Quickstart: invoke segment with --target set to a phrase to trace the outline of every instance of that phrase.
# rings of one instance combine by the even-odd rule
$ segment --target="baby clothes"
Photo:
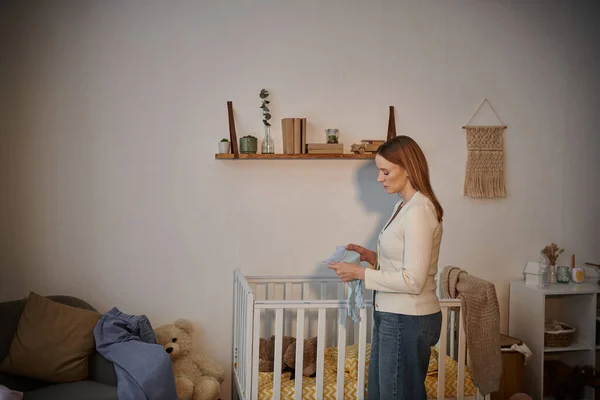
[[[348,313],[354,322],[360,321],[361,320],[358,309],[364,308],[363,285],[363,280],[354,280],[348,283]]]
[[[348,283],[348,298],[347,300],[348,314],[355,322],[360,321],[360,317],[358,309],[364,308],[363,281],[361,280],[353,280]],[[346,250],[345,246],[337,246],[333,255],[323,261],[326,263],[335,262],[347,262],[356,264],[360,266],[360,254],[354,251],[350,251]]]
[[[338,262],[342,262],[343,260],[346,256],[348,252],[345,246],[336,246],[335,253],[328,258],[323,261],[325,263]]]

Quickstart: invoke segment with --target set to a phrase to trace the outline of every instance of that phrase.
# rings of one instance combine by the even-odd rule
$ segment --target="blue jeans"
[[[437,343],[440,337],[442,317],[441,312],[429,315],[419,316],[406,315],[374,311],[373,335],[372,339],[368,379],[368,400],[427,400],[425,382],[431,351],[431,347]]]

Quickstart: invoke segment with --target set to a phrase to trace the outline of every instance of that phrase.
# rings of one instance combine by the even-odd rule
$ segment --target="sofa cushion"
[[[8,353],[12,340],[16,332],[19,321],[27,301],[27,298],[5,302],[0,302],[0,361],[4,359]],[[53,295],[46,297],[49,299],[59,303],[69,305],[74,307],[96,311],[98,311],[88,303],[75,297],[64,295]]]
[[[10,389],[22,392],[26,392],[48,386],[48,382],[41,381],[10,374],[0,372],[0,384]]]
[[[89,364],[89,374],[88,379],[96,382],[103,383],[108,385],[117,386],[118,380],[114,364],[99,353],[94,351],[90,357]]]
[[[88,377],[88,358],[95,348],[93,329],[100,317],[100,313],[58,303],[35,293],[31,293],[18,323],[17,330],[11,342],[9,352],[0,365],[0,371],[55,383],[62,383],[82,380]]]
[[[16,301],[4,302],[0,303],[0,360],[4,359],[8,353],[12,340],[15,335],[19,320],[26,302],[23,300],[18,300]]]
[[[33,391],[25,393],[24,400],[65,400],[69,399],[86,400],[118,400],[117,387],[86,380],[77,382],[53,385]]]

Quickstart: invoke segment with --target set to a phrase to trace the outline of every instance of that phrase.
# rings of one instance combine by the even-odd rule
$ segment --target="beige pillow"
[[[88,358],[95,348],[93,330],[100,317],[98,312],[78,308],[58,303],[32,292],[29,297],[19,321],[16,333],[12,340],[8,354],[0,365],[0,372],[4,372],[55,383],[64,383],[86,379],[88,375]]]

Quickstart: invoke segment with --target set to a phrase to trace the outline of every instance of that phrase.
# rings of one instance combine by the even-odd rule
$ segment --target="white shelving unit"
[[[535,399],[543,399],[543,370],[544,360],[551,359],[558,359],[570,365],[596,365],[596,349],[600,348],[596,342],[597,296],[600,291],[600,286],[592,282],[561,284],[563,283],[552,284],[543,289],[532,285],[526,285],[524,281],[511,281],[509,297],[509,336],[520,339],[529,347],[533,354],[528,364],[525,368],[525,380],[528,393]],[[561,321],[576,328],[576,335],[572,344],[567,347],[544,347],[544,324],[546,319],[553,319]],[[586,388],[585,399],[594,400],[595,394],[593,390]]]

